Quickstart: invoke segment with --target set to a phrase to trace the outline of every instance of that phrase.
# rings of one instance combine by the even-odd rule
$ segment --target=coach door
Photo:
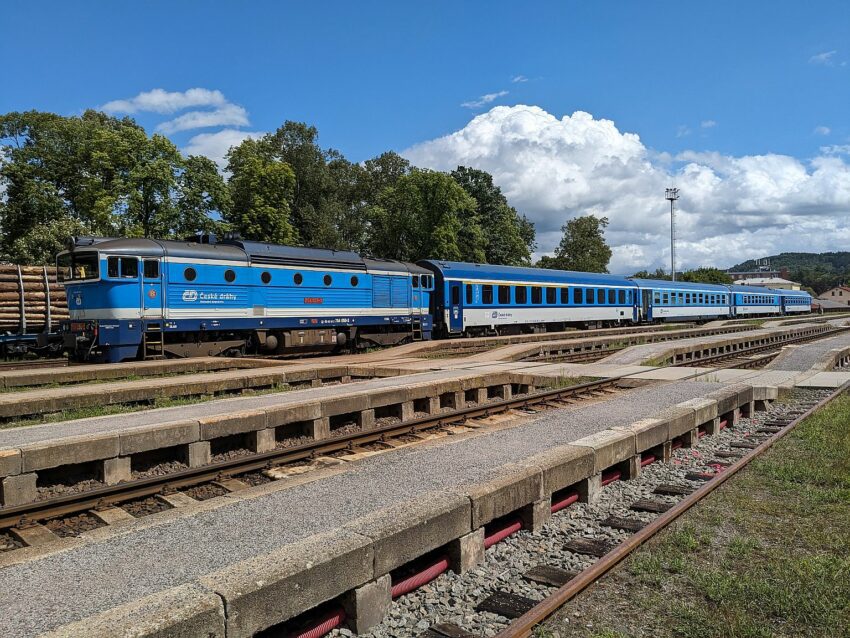
[[[644,321],[653,321],[652,312],[652,306],[651,301],[652,291],[648,289],[640,289],[641,299],[641,315]]]
[[[463,331],[463,314],[461,302],[461,297],[462,287],[461,282],[450,282],[449,293],[449,307],[447,307],[449,328],[451,333],[458,333]]]
[[[162,279],[161,265],[159,259],[143,259],[143,272],[142,295],[143,316],[151,318],[161,318],[163,315],[163,302]]]

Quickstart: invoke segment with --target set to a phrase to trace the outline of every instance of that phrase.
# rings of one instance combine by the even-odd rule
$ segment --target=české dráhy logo
[[[182,301],[187,302],[194,302],[198,300],[198,292],[195,290],[187,290],[182,293]]]

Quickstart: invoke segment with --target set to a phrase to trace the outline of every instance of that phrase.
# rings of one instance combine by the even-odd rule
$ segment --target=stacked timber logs
[[[33,334],[47,330],[54,331],[58,328],[58,322],[69,317],[66,297],[64,287],[57,282],[56,267],[24,266],[0,264],[0,334],[17,333]]]

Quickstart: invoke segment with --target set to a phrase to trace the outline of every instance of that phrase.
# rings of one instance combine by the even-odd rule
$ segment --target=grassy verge
[[[750,638],[787,637],[850,638],[850,396],[843,396],[807,420],[765,454],[627,560],[622,566],[567,606],[536,633],[541,637],[621,638],[643,636],[687,638],[733,637]]]

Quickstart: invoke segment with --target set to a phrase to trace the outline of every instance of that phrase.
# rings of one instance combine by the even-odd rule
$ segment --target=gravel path
[[[717,390],[722,384],[702,382],[689,382],[637,388],[604,402],[548,411],[521,427],[489,432],[463,440],[402,449],[362,460],[356,470],[245,501],[238,501],[214,510],[139,529],[30,562],[0,569],[0,609],[0,635],[27,637],[166,588],[193,581],[200,576],[326,530],[340,527],[369,512],[410,500],[427,491],[452,490],[462,485],[491,478],[495,468],[606,428],[644,418],[674,404]]]
[[[781,355],[767,366],[767,369],[791,371],[808,371],[817,363],[820,358],[833,348],[850,347],[850,333],[845,333],[833,337],[817,341],[796,347],[787,347]]]

